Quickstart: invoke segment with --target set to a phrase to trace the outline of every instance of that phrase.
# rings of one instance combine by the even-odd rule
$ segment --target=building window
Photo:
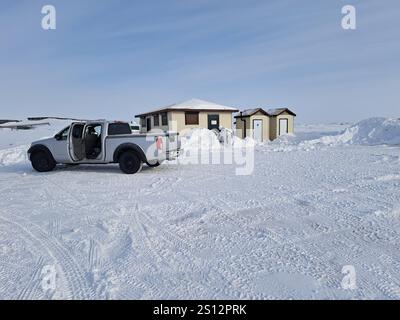
[[[168,117],[167,113],[163,113],[161,114],[162,126],[168,126]]]
[[[199,125],[199,113],[197,112],[186,112],[185,115],[185,124],[188,125]]]
[[[146,122],[146,118],[144,117],[142,117],[141,120],[141,126],[145,128],[147,126]]]
[[[159,126],[159,115],[157,114],[153,116],[154,126]]]

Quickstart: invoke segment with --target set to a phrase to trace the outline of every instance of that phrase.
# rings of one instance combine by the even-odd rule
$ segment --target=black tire
[[[123,172],[127,174],[134,174],[141,171],[143,164],[143,163],[138,156],[134,151],[125,151],[119,158],[119,166],[122,172]]]
[[[31,156],[31,160],[32,166],[36,171],[41,172],[49,172],[53,170],[56,166],[56,163],[53,157],[46,152],[44,151],[36,151],[38,152],[34,152]]]
[[[147,162],[146,161],[147,166],[151,168],[155,168],[161,165],[161,163],[157,161],[157,162],[152,164]]]

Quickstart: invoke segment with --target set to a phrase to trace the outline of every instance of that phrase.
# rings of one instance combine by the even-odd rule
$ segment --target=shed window
[[[197,112],[186,112],[185,115],[185,124],[188,125],[199,125],[199,113]]]
[[[154,120],[154,126],[159,126],[159,115],[157,114],[153,116]]]
[[[147,126],[146,119],[147,118],[143,117],[141,119],[141,126],[145,128]]]
[[[161,114],[162,126],[167,126],[168,124],[168,118],[167,113],[163,113]]]

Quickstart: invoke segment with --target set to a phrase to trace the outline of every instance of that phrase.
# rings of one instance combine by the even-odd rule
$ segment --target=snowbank
[[[400,119],[371,118],[363,121],[350,128],[346,130],[342,137],[345,142],[353,144],[374,145],[386,144],[387,145],[400,145]],[[348,139],[346,142],[346,138]]]
[[[180,135],[181,141],[181,145],[182,149],[186,151],[195,150],[195,151],[202,150],[217,150],[221,148],[221,144],[219,140],[218,135],[214,132],[207,129],[190,129],[192,130],[185,131]]]
[[[1,150],[0,151],[0,166],[6,166],[10,165],[27,161],[27,151],[29,147],[28,145],[23,145],[25,146],[18,146],[18,147]]]
[[[348,128],[342,133],[338,135],[321,137],[320,139],[309,141],[310,144],[320,143],[326,145],[350,144],[363,145],[400,145],[400,119],[375,118],[371,118],[362,121]]]
[[[257,142],[253,139],[249,137],[247,137],[244,139],[237,137],[233,131],[225,128],[221,128],[221,130],[219,134],[219,140],[222,144],[226,146],[230,146],[234,148],[251,148],[256,146]]]
[[[331,146],[345,145],[400,145],[400,119],[374,118],[369,118],[349,127],[336,134],[329,133],[324,127],[319,128],[324,132],[311,132],[311,134],[304,135],[299,129],[299,135],[288,135],[282,136],[271,142],[258,146],[258,150],[264,152],[279,152],[302,151],[309,151],[324,148]],[[310,135],[319,136],[319,138],[309,139]]]
[[[186,131],[180,135],[182,146],[183,151],[214,151],[219,150],[230,147],[237,148],[245,148],[254,147],[257,143],[251,138],[241,139],[235,136],[232,131],[224,128],[222,128],[220,133],[215,132],[207,129],[193,129]]]

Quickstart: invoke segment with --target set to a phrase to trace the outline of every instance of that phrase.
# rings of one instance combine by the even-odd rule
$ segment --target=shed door
[[[253,120],[253,132],[254,132],[253,136],[254,140],[259,141],[257,142],[262,142],[263,140],[263,121],[261,120]]]
[[[218,114],[214,115],[208,115],[208,129],[211,130],[215,129],[219,130],[220,125],[220,121],[219,116]]]
[[[279,135],[284,135],[288,134],[288,119],[279,119]]]

